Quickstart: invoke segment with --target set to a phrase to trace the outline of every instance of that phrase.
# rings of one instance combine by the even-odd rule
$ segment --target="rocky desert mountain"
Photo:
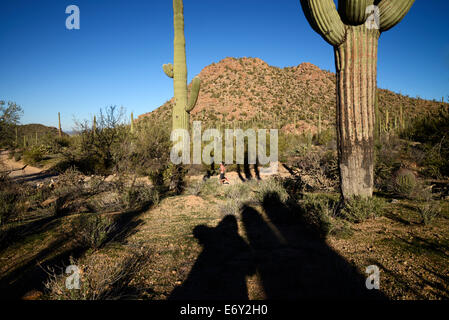
[[[272,128],[280,128],[284,131],[299,134],[305,131],[316,131],[320,109],[323,129],[334,125],[335,121],[336,100],[335,73],[321,69],[310,63],[302,63],[297,66],[281,68],[269,65],[259,58],[233,58],[229,57],[205,67],[199,74],[202,80],[202,84],[197,104],[191,115],[191,121],[199,120],[218,127],[230,127],[242,125],[242,123],[252,124],[257,127]],[[388,117],[391,125],[398,121],[400,114],[400,109],[402,105],[404,121],[409,121],[414,117],[424,112],[433,112],[441,106],[442,102],[425,100],[418,97],[414,98],[383,89],[378,89],[379,110],[382,120]],[[138,119],[146,117],[156,117],[162,121],[170,122],[174,98],[153,111],[142,115]]]

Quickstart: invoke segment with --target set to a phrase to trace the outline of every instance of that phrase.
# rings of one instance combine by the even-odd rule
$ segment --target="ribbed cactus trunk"
[[[337,137],[342,195],[348,195],[371,196],[373,191],[374,145],[375,115],[375,108],[377,69],[377,56],[378,40],[380,34],[378,30],[371,30],[362,25],[357,27],[350,26],[347,31],[346,40],[339,46],[334,49],[335,54],[337,77]]]
[[[299,0],[306,18],[313,29],[322,36],[324,40],[334,47],[337,76],[337,132],[341,188],[342,198],[348,199],[354,196],[372,197],[373,189],[374,134],[375,118],[374,106],[376,90],[377,50],[380,34],[392,28],[403,19],[413,4],[415,0],[338,0],[338,11],[333,0]]]
[[[200,81],[199,77],[195,77],[192,82],[190,97],[188,97],[187,76],[186,54],[185,43],[184,27],[183,4],[182,0],[173,0],[174,20],[174,64],[163,64],[163,69],[167,76],[173,79],[175,104],[173,110],[173,115],[172,120],[173,124],[172,129],[189,129],[190,117],[190,113],[196,104],[200,88]]]
[[[174,29],[175,33],[174,42],[174,70],[176,70],[173,77],[174,83],[174,89],[175,105],[173,111],[173,128],[183,128],[187,129],[189,126],[189,113],[184,109],[187,105],[187,74],[186,57],[185,42],[184,27],[183,4],[181,0],[174,0]]]

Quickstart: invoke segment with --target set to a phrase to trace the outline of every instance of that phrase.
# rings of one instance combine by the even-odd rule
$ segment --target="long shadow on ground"
[[[71,234],[65,234],[52,242],[44,249],[37,253],[29,260],[23,264],[12,268],[0,276],[0,299],[12,300],[21,298],[28,292],[32,290],[44,291],[44,282],[48,278],[47,267],[61,267],[70,265],[70,257],[78,259],[89,249],[85,246],[72,242],[73,238]],[[127,238],[135,232],[137,227],[143,222],[138,217],[150,208],[152,204],[147,204],[136,210],[124,212],[116,217],[115,222],[117,227],[114,232],[109,235],[105,241],[104,245],[109,242],[125,242]],[[36,226],[35,232],[42,232],[43,222],[39,222]],[[55,219],[51,216],[43,221],[50,223],[48,220]],[[66,249],[61,250],[62,246]]]
[[[255,267],[250,248],[243,238],[239,236],[237,222],[234,216],[228,215],[214,228],[203,225],[196,226],[193,231],[194,236],[204,247],[204,249],[197,259],[191,271],[187,280],[180,286],[174,289],[168,300],[184,300],[188,299],[199,300],[220,300],[229,299],[248,300],[248,292],[246,284],[246,276],[255,273]]]
[[[380,291],[366,289],[366,275],[361,274],[349,263],[326,244],[320,225],[306,218],[306,214],[298,206],[283,204],[276,193],[267,194],[263,202],[263,208],[266,213],[268,221],[254,208],[247,205],[242,208],[242,220],[249,244],[239,236],[235,216],[226,216],[215,229],[200,225],[194,228],[194,235],[204,247],[186,281],[174,290],[169,298],[176,300],[198,299],[213,300],[227,299],[234,300],[248,300],[248,295],[245,277],[257,271],[266,297],[275,300],[289,300],[309,298],[332,299],[387,299]]]

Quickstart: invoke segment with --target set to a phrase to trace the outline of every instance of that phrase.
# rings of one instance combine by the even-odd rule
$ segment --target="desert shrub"
[[[73,145],[71,148],[66,149],[63,153],[66,162],[72,165],[85,174],[97,174],[106,175],[110,174],[117,163],[117,159],[121,160],[120,156],[124,143],[129,137],[129,129],[125,122],[125,112],[124,108],[118,108],[115,106],[110,106],[104,109],[100,109],[99,113],[96,117],[96,127],[94,131],[93,124],[87,121],[80,122],[76,120],[77,130],[77,136],[70,138]]]
[[[323,131],[322,130],[321,134],[315,134],[313,137],[313,142],[318,145],[326,145],[328,144],[335,139],[335,129],[327,129]]]
[[[429,200],[419,203],[417,206],[417,210],[423,224],[428,225],[432,224],[435,220],[440,214],[440,205],[438,201],[433,200]]]
[[[68,275],[64,273],[64,268],[57,272],[55,267],[49,267],[47,273],[50,275],[44,284],[46,289],[45,296],[47,299],[60,300],[102,300],[137,299],[143,293],[144,289],[136,283],[139,273],[148,263],[150,259],[150,251],[145,248],[140,249],[130,248],[126,251],[132,252],[123,258],[113,257],[98,253],[89,256],[82,260],[78,260],[70,259],[70,264],[78,267],[80,278],[80,289],[74,290],[67,289],[66,282]]]
[[[0,225],[7,223],[12,217],[16,215],[18,209],[17,207],[17,203],[19,199],[19,197],[18,193],[14,190],[0,190]]]
[[[112,218],[107,216],[103,216],[97,213],[93,214],[89,214],[80,214],[77,218],[73,219],[71,224],[72,228],[73,235],[77,243],[83,247],[97,249],[103,245],[112,232],[116,230],[116,226]]]
[[[25,163],[32,165],[34,165],[38,163],[44,159],[44,155],[45,155],[43,148],[40,146],[33,146],[28,150],[24,151],[23,155],[23,159]]]
[[[182,165],[178,165],[170,164],[164,172],[164,180],[167,181],[168,187],[170,191],[174,192],[174,194],[180,194],[184,191],[185,185],[185,178],[187,171],[187,169]]]
[[[150,180],[155,187],[159,187],[164,185],[164,174],[165,168],[161,167],[163,168],[160,168],[154,169],[148,172],[148,177],[149,175]]]
[[[239,216],[239,215],[244,204],[249,202],[253,199],[253,194],[252,190],[257,188],[257,182],[253,181],[244,183],[231,185],[226,188],[224,192],[225,203],[219,206],[220,211],[224,216],[229,215]],[[268,192],[268,188],[264,191]]]
[[[343,206],[339,212],[339,216],[351,222],[358,223],[366,220],[371,218],[375,218],[383,215],[384,209],[386,204],[384,200],[380,198],[376,197],[364,198],[366,197],[354,197],[351,199],[345,201]]]
[[[7,223],[13,219],[18,218],[23,210],[22,191],[19,185],[13,182],[9,179],[7,175],[0,175],[0,226]]]
[[[374,183],[376,188],[380,190],[386,191],[390,191],[389,189],[391,186],[391,179],[393,172],[400,168],[401,164],[401,154],[402,146],[401,141],[398,140],[397,137],[393,136],[387,139],[386,137],[382,136],[379,141],[376,141],[375,148],[374,178],[375,179]]]
[[[338,179],[339,175],[338,170],[338,165],[336,152],[332,151],[319,151],[315,152],[309,152],[304,154],[297,159],[290,169],[294,175],[285,180],[286,187],[288,188],[290,194],[294,195],[301,194],[304,192],[323,191],[334,191],[334,190],[338,184]]]
[[[160,196],[157,188],[150,187],[144,184],[133,184],[127,188],[123,194],[123,201],[127,209],[135,209],[144,207],[153,204],[158,204],[160,200]]]
[[[57,199],[55,203],[54,209],[54,213],[57,215],[61,214],[67,211],[75,211],[79,208],[79,203],[77,204],[72,203],[72,205],[69,209],[68,204],[74,200],[79,199],[85,196],[86,190],[84,185],[84,181],[80,172],[73,167],[65,171],[63,174],[59,175],[53,194]]]
[[[14,155],[14,160],[16,161],[20,161],[22,157],[22,153],[18,152],[15,152]]]
[[[50,132],[43,136],[40,140],[40,144],[45,147],[47,153],[50,154],[56,154],[60,153],[64,151],[68,148],[72,147],[72,141],[70,137],[68,136],[63,136],[59,137],[59,136],[55,134]]]
[[[449,106],[442,106],[436,113],[423,115],[415,119],[406,129],[401,132],[401,136],[412,141],[417,141],[423,144],[422,146],[425,156],[420,165],[425,166],[423,172],[434,178],[440,178],[445,176],[449,176],[449,138],[444,133],[449,132]]]
[[[219,204],[219,209],[222,215],[225,216],[230,215],[239,216],[243,203],[238,199],[229,199],[223,204]]]
[[[224,194],[225,198],[232,199],[239,199],[243,201],[247,201],[251,199],[252,195],[252,190],[257,188],[258,183],[253,180],[243,183],[230,185],[225,189]]]
[[[217,195],[219,187],[220,187],[219,181],[215,179],[209,179],[201,183],[201,189],[199,194],[202,196],[213,195]]]
[[[201,194],[201,190],[203,186],[204,182],[202,181],[193,181],[189,183],[188,182],[186,189],[185,188],[185,193],[189,195],[199,196]]]
[[[324,195],[310,194],[306,194],[303,199],[298,202],[303,212],[303,218],[309,227],[311,227],[316,231],[318,231],[321,237],[325,237],[333,231],[334,227],[333,218],[335,214],[338,202],[338,200],[332,198]]]
[[[259,182],[256,187],[255,194],[255,200],[261,203],[265,203],[270,200],[271,195],[276,195],[276,198],[280,200],[278,201],[285,202],[288,200],[289,196],[283,185],[282,179],[274,177]]]

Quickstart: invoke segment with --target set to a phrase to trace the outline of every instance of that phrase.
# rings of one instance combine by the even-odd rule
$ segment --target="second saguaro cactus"
[[[186,56],[185,43],[184,27],[183,4],[183,0],[173,0],[174,18],[174,64],[167,64],[163,65],[163,70],[168,77],[173,78],[174,86],[174,92],[175,104],[173,110],[173,116],[172,121],[173,125],[173,129],[189,129],[189,116],[196,104],[199,93],[201,81],[199,77],[195,77],[192,82],[190,93],[190,97],[188,97],[187,76]]]
[[[59,124],[58,131],[58,136],[60,137],[62,136],[61,121],[60,112],[58,112],[58,120]]]
[[[131,118],[130,129],[131,133],[134,133],[134,119],[133,112],[131,112]]]
[[[312,28],[334,47],[337,79],[337,135],[341,190],[342,197],[347,199],[353,196],[361,196],[368,197],[372,196],[374,181],[374,142],[375,112],[374,108],[377,85],[377,56],[378,42],[381,32],[387,31],[401,21],[413,5],[414,0],[339,0],[337,9],[333,0],[300,0],[303,11]]]

